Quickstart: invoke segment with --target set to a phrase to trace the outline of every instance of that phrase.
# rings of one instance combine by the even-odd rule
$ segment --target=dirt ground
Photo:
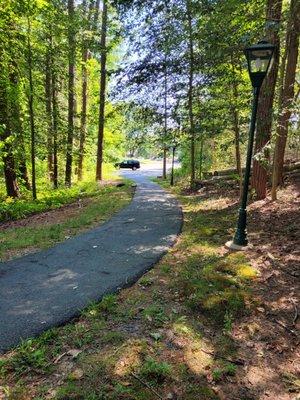
[[[299,350],[300,308],[300,234],[300,182],[293,182],[284,190],[280,191],[278,202],[273,202],[268,199],[252,203],[249,208],[250,216],[249,224],[250,238],[253,248],[246,252],[252,264],[261,272],[253,288],[253,295],[258,300],[258,305],[253,313],[242,320],[234,329],[233,336],[240,344],[240,354],[248,361],[243,380],[243,385],[259,389],[262,384],[265,388],[265,393],[259,399],[299,399],[300,395],[296,395],[300,388],[300,354]],[[276,393],[280,393],[283,384],[289,393],[277,397]]]

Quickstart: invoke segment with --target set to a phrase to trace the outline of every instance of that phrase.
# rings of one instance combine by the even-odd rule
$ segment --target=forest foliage
[[[0,0],[0,117],[1,195],[4,202],[5,197],[26,199],[44,197],[44,192],[73,185],[83,180],[103,180],[103,168],[126,155],[134,157],[163,157],[163,177],[166,177],[166,161],[174,147],[182,163],[181,173],[189,175],[191,188],[204,176],[204,172],[234,167],[240,180],[245,157],[252,92],[243,52],[244,47],[264,38],[276,45],[274,62],[263,87],[259,105],[252,185],[258,198],[263,198],[272,179],[273,186],[272,195],[275,200],[277,186],[282,184],[284,159],[299,159],[299,44],[300,6],[298,1],[266,0],[200,0],[156,0],[152,1],[130,0]]]

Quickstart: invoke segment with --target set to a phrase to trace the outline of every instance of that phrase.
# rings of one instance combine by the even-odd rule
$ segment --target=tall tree
[[[72,176],[73,147],[74,131],[74,121],[75,99],[75,53],[76,49],[75,38],[75,19],[74,0],[68,0],[68,48],[69,46],[68,61],[69,65],[68,72],[68,129],[67,142],[66,161],[65,178],[65,182],[66,186],[71,186]]]
[[[54,65],[52,65],[51,81],[52,85],[51,89],[52,89],[51,93],[52,101],[52,111],[53,131],[53,184],[54,188],[58,188],[58,110],[57,87],[57,80],[56,73]]]
[[[88,72],[87,63],[90,56],[90,46],[93,46],[93,37],[97,29],[97,25],[99,16],[99,12],[100,0],[95,1],[90,1],[89,6],[85,0],[84,0],[82,4],[83,11],[84,15],[84,19],[85,23],[83,27],[87,32],[87,36],[83,33],[82,47],[81,51],[82,53],[82,57],[81,78],[82,82],[81,93],[81,108],[80,131],[79,151],[78,162],[77,171],[78,169],[78,180],[82,180],[83,176],[83,163],[85,150],[85,146],[87,130],[87,121],[88,99]]]
[[[194,77],[194,64],[195,60],[194,55],[194,40],[193,36],[192,15],[191,5],[190,0],[186,0],[186,8],[188,27],[188,37],[189,59],[189,68],[188,91],[188,108],[189,118],[190,150],[190,185],[192,189],[195,187],[195,127],[194,116],[193,103]]]
[[[17,182],[17,178],[15,170],[15,162],[13,154],[13,147],[11,139],[12,135],[8,115],[8,96],[6,84],[8,83],[3,80],[3,74],[0,79],[0,139],[3,145],[2,154],[3,165],[7,196],[13,197],[15,198],[19,196],[19,190]]]
[[[28,174],[27,165],[26,150],[25,145],[21,111],[21,101],[20,99],[22,95],[20,88],[19,78],[18,73],[17,63],[13,59],[12,66],[9,76],[10,76],[10,93],[9,97],[10,99],[9,104],[10,114],[11,128],[15,135],[16,139],[16,146],[18,150],[16,153],[17,175],[26,188],[27,190],[31,190],[31,186]]]
[[[232,80],[231,86],[232,94],[230,109],[231,108],[232,125],[234,133],[235,155],[237,172],[239,177],[240,196],[242,193],[242,170],[241,163],[240,140],[240,125],[239,110],[237,105],[238,99],[238,89],[236,75],[236,67],[232,58],[231,57],[232,75],[233,75]]]
[[[32,72],[33,68],[32,61],[32,56],[31,33],[31,18],[28,14],[27,19],[27,41],[28,63],[29,87],[28,103],[29,107],[30,126],[31,136],[31,171],[32,189],[32,193],[33,199],[37,199],[36,180],[36,140],[34,106],[33,101],[34,103],[34,93],[33,76]]]
[[[100,66],[101,70],[100,75],[100,92],[99,115],[98,135],[97,154],[96,176],[96,180],[102,181],[103,177],[102,171],[103,157],[103,144],[104,136],[105,114],[106,88],[106,75],[107,49],[106,45],[107,35],[107,25],[108,17],[107,0],[103,0],[102,18],[101,35],[101,57]]]
[[[86,38],[83,38],[81,51],[82,53],[82,57],[81,78],[82,82],[81,97],[81,107],[80,130],[80,141],[79,145],[78,168],[78,180],[82,180],[83,174],[84,145],[85,145],[86,134],[87,112],[87,107],[88,95],[87,91],[88,85],[88,78],[87,63],[89,55],[88,42]],[[84,19],[86,23],[85,27],[88,31],[89,25],[89,17],[87,9],[87,4],[86,0],[84,0],[83,5],[83,9]]]
[[[167,58],[165,53],[165,57],[164,64],[165,64],[164,69],[164,131],[163,136],[164,134],[163,143],[163,175],[162,173],[163,179],[166,179],[167,175],[167,146],[166,142],[167,138],[168,122],[168,116],[167,112],[168,112],[167,106],[168,94],[167,69]]]
[[[264,199],[266,196],[268,176],[268,165],[269,153],[265,146],[270,142],[273,116],[273,106],[275,90],[278,72],[280,49],[280,39],[279,32],[282,10],[282,0],[267,0],[266,19],[266,39],[271,43],[276,45],[273,58],[273,63],[267,77],[265,78],[261,89],[257,115],[256,137],[255,148],[256,158],[254,155],[252,179],[251,185],[255,190],[257,199]]]
[[[291,107],[294,96],[294,87],[296,74],[296,70],[299,50],[300,20],[300,3],[296,0],[291,0],[289,17],[286,35],[286,64],[284,56],[283,60],[284,72],[283,86],[282,84],[279,100],[279,114],[273,164],[272,189],[272,200],[276,200],[277,185],[283,183],[283,175],[284,157],[288,133],[288,127],[291,114]]]
[[[15,153],[14,151],[15,139],[13,132],[19,122],[18,116],[13,115],[17,108],[17,89],[16,85],[17,75],[16,63],[14,61],[14,46],[16,46],[16,17],[13,11],[12,4],[7,1],[0,9],[0,31],[7,33],[1,37],[0,44],[0,148],[7,196],[17,198],[20,194],[17,179]]]
[[[45,69],[45,99],[46,105],[47,127],[47,164],[48,174],[51,182],[53,179],[53,135],[52,104],[52,78],[51,74],[52,64],[51,55],[52,57],[50,44],[52,41],[52,37],[50,37],[48,47],[46,52]]]

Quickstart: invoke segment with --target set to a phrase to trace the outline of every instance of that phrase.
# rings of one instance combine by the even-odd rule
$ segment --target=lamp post
[[[173,186],[174,186],[174,169],[175,155],[176,147],[176,143],[173,143],[172,146],[172,161],[171,174],[170,185]]]
[[[250,177],[252,156],[257,113],[259,94],[262,83],[270,68],[275,46],[265,41],[261,41],[256,44],[245,49],[245,55],[247,59],[249,75],[253,88],[253,100],[251,120],[250,124],[248,146],[242,196],[239,211],[237,227],[233,240],[226,243],[226,247],[236,250],[242,250],[248,245],[247,232],[246,228],[247,224],[247,212],[246,208],[247,206],[248,190]]]

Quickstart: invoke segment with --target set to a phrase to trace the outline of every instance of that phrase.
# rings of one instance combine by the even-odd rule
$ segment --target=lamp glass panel
[[[264,49],[260,50],[253,50],[249,52],[249,57],[250,69],[252,73],[256,73],[260,72],[262,73],[267,71],[271,57],[272,57],[272,50],[268,49]]]
[[[266,72],[268,68],[269,60],[269,59],[256,58],[256,59],[251,60],[250,64],[251,66],[251,72],[253,73],[262,72]]]

